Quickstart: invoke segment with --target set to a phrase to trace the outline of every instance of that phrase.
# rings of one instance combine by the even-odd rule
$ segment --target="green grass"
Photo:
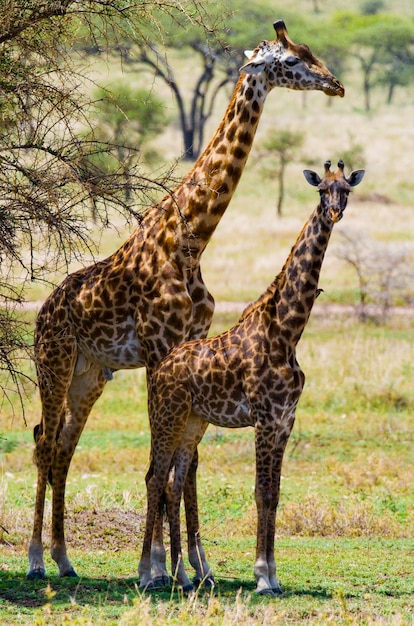
[[[132,550],[118,553],[108,564],[107,554],[99,556],[76,552],[74,556],[87,574],[76,580],[61,580],[52,575],[50,580],[27,583],[20,559],[10,559],[10,570],[1,571],[0,588],[0,614],[4,623],[13,624],[18,620],[41,624],[87,623],[100,624],[200,623],[215,624],[287,624],[303,623],[322,624],[386,623],[411,624],[414,606],[412,569],[410,565],[413,555],[412,543],[401,540],[367,539],[284,539],[278,541],[277,551],[280,577],[285,592],[278,599],[256,598],[251,577],[251,554],[254,550],[254,540],[227,539],[213,543],[220,560],[214,562],[218,584],[212,597],[201,591],[192,598],[184,598],[174,589],[161,593],[142,595],[138,590],[138,579],[133,573],[137,559]],[[237,567],[227,565],[237,553]]]
[[[60,624],[224,624],[412,624],[414,597],[414,507],[412,451],[414,447],[414,393],[412,387],[414,352],[410,326],[398,320],[388,327],[359,324],[353,319],[314,317],[310,322],[299,345],[299,359],[308,378],[284,461],[276,543],[278,570],[284,593],[279,599],[257,598],[254,593],[253,565],[255,550],[256,516],[254,500],[254,441],[252,429],[227,430],[210,427],[200,447],[199,494],[203,541],[218,584],[212,598],[200,591],[192,598],[183,598],[177,590],[143,596],[138,591],[137,565],[140,553],[145,511],[144,478],[148,463],[149,436],[145,400],[145,376],[142,370],[117,373],[96,405],[75,454],[68,479],[66,528],[69,553],[81,579],[59,580],[55,565],[47,554],[48,581],[30,582],[25,579],[36,477],[32,460],[32,427],[38,420],[39,403],[36,393],[27,404],[27,429],[20,423],[2,423],[3,437],[0,441],[0,619],[1,623]],[[229,326],[238,316],[230,313],[216,316],[212,333]],[[45,520],[45,543],[47,549],[50,533],[50,495],[48,491]]]

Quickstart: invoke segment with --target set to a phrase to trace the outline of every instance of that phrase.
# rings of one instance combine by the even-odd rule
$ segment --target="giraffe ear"
[[[265,64],[264,60],[256,57],[256,58],[251,61],[249,61],[239,69],[240,74],[241,73],[252,74],[257,74],[261,72],[265,68]]]
[[[304,171],[303,169],[303,173],[306,179],[309,184],[316,187],[320,184],[321,180],[321,179],[317,173],[313,171],[305,169]]]
[[[244,55],[250,60],[254,53],[254,50],[244,50]]]
[[[356,170],[352,172],[351,173],[347,180],[348,184],[352,187],[358,185],[361,181],[364,176],[365,172],[365,170]]]

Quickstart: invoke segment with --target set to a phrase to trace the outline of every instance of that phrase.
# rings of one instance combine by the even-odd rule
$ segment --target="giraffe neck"
[[[192,259],[196,262],[213,234],[233,195],[240,179],[250,151],[269,88],[264,77],[242,74],[239,79],[225,114],[214,136],[189,173],[171,195],[166,196],[157,206],[167,218],[167,226],[174,230],[176,245],[178,236],[178,245],[186,255],[190,247]]]
[[[296,345],[299,340],[308,320],[315,300],[318,294],[318,281],[324,257],[333,227],[333,223],[325,218],[319,204],[304,226],[282,270],[268,290],[269,299],[272,304],[273,312],[276,316],[279,330],[288,338],[291,345]]]

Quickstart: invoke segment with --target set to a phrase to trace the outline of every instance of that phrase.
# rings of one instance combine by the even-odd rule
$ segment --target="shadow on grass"
[[[0,578],[0,606],[9,603],[17,607],[36,608],[49,604],[57,608],[62,608],[75,602],[79,605],[102,606],[103,600],[108,604],[120,605],[131,604],[138,598],[151,598],[151,603],[158,604],[162,602],[181,602],[184,596],[181,590],[172,586],[161,591],[152,591],[143,593],[139,589],[139,578],[61,578],[54,576],[41,580],[29,581],[25,575],[2,571]],[[332,594],[324,588],[314,588],[300,589],[292,587],[285,588],[281,596],[274,598],[266,596],[260,596],[254,593],[255,585],[254,581],[240,579],[218,580],[213,592],[214,596],[224,599],[233,599],[241,591],[244,598],[254,604],[297,596],[308,597],[328,601],[332,599]],[[210,591],[201,588],[196,591],[199,598],[207,599],[211,595]]]

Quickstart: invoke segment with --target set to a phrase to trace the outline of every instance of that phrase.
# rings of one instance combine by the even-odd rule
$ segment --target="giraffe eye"
[[[298,64],[299,63],[299,59],[297,57],[291,56],[286,58],[285,63],[287,65],[290,67],[292,67]]]

